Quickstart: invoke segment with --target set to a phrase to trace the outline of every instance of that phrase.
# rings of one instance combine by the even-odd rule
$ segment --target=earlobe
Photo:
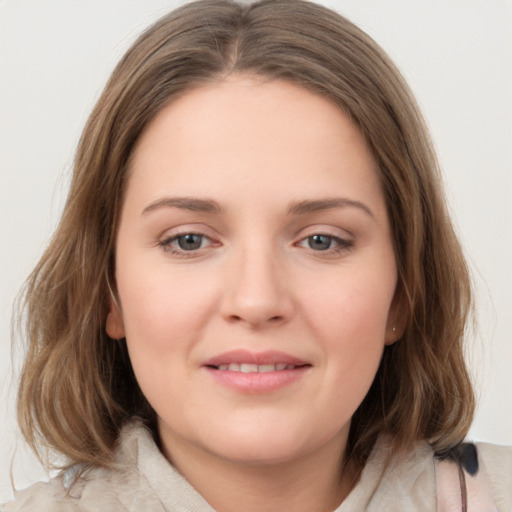
[[[397,325],[392,324],[388,326],[386,330],[385,345],[391,345],[398,341],[401,337],[403,333],[402,329],[397,326]]]
[[[386,328],[385,341],[385,345],[391,345],[401,339],[404,333],[406,325],[406,313],[407,309],[404,307],[402,295],[399,291],[396,290],[388,316],[388,322]]]
[[[113,339],[121,339],[125,337],[124,325],[121,313],[119,308],[116,304],[111,303],[109,312],[106,319],[106,331],[109,337]]]

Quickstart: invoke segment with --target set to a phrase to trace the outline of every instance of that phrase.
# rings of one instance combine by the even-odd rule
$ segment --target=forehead
[[[378,170],[372,154],[361,132],[345,113],[331,101],[294,84],[280,80],[269,80],[237,75],[222,81],[201,86],[188,92],[162,109],[144,131],[137,144],[131,159],[130,180],[140,194],[152,195],[163,191],[174,194],[174,187],[179,193],[190,195],[217,193],[220,197],[229,190],[238,192],[240,197],[268,196],[269,191],[285,191],[292,196],[302,196],[306,190],[314,195],[327,196],[333,188],[345,188],[347,192],[375,195],[376,189],[380,193]],[[345,190],[336,190],[342,195]]]

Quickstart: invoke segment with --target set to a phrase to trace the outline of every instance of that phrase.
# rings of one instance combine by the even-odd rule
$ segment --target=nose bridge
[[[234,251],[229,263],[230,268],[229,272],[230,276],[226,287],[223,304],[223,315],[231,320],[243,321],[254,326],[268,322],[284,321],[291,315],[291,301],[290,292],[284,280],[283,269],[278,252],[268,240],[259,242],[252,240]]]

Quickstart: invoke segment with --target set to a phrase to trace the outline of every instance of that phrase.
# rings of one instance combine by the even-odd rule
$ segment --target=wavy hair
[[[398,272],[396,298],[402,311],[403,334],[398,342],[386,348],[372,387],[353,417],[346,455],[361,468],[378,434],[388,433],[396,450],[409,448],[418,440],[427,439],[439,453],[447,452],[466,436],[474,411],[474,396],[462,352],[466,321],[471,308],[471,290],[467,267],[445,206],[438,166],[426,126],[407,84],[383,50],[368,36],[347,19],[322,6],[302,0],[264,0],[246,5],[229,0],[199,0],[172,11],[143,33],[119,62],[86,124],[77,150],[72,181],[62,218],[50,244],[26,284],[22,312],[27,349],[19,390],[18,417],[23,434],[39,456],[43,445],[65,455],[69,463],[109,465],[121,427],[136,416],[154,428],[155,414],[139,389],[131,367],[124,340],[112,340],[106,335],[105,324],[111,298],[115,296],[114,261],[115,240],[131,151],[144,129],[161,109],[187,91],[208,82],[220,81],[233,72],[289,81],[330,99],[352,118],[365,137],[377,161],[391,225]]]

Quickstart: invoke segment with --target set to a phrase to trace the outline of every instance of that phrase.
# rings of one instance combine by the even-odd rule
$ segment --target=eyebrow
[[[316,200],[309,200],[297,201],[290,203],[288,210],[288,214],[293,215],[300,215],[328,210],[337,208],[352,207],[357,208],[361,210],[371,217],[375,218],[374,214],[368,206],[359,201],[341,197],[337,197],[335,198],[328,198]]]
[[[215,201],[210,199],[202,199],[190,197],[166,197],[161,199],[160,199],[153,202],[143,209],[142,215],[144,215],[164,207],[172,207],[197,212],[217,214],[222,213],[223,211],[219,204]]]
[[[311,200],[292,201],[289,205],[288,210],[288,215],[302,215],[338,208],[351,207],[358,208],[374,219],[374,214],[368,206],[359,201],[346,198],[337,198],[330,198]],[[164,197],[151,203],[142,210],[142,216],[156,210],[167,207],[172,207],[197,212],[219,214],[224,212],[223,208],[215,200],[190,197]]]

